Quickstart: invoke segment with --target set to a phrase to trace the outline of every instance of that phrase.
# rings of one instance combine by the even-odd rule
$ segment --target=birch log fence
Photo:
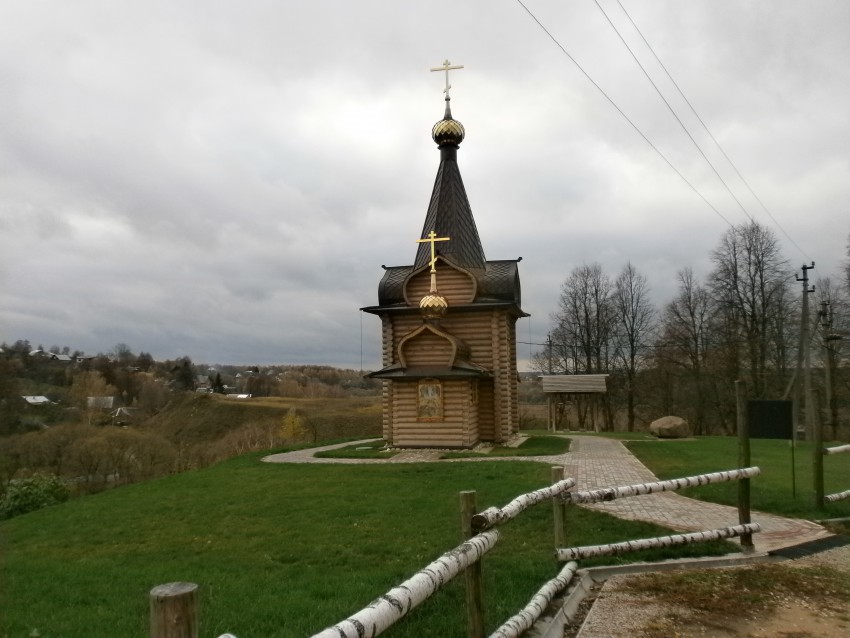
[[[850,498],[850,489],[839,492],[826,495],[823,498],[824,504],[844,500]],[[844,445],[826,448],[823,449],[823,455],[828,456],[846,453],[850,453],[850,444]]]
[[[483,557],[500,541],[501,533],[496,527],[510,521],[532,506],[547,501],[554,504],[556,559],[566,563],[555,577],[545,583],[532,597],[527,605],[490,634],[490,638],[517,638],[534,625],[555,598],[568,588],[578,569],[577,559],[629,552],[652,548],[738,537],[744,538],[760,531],[760,525],[750,522],[748,504],[740,525],[725,528],[603,545],[569,548],[558,548],[564,537],[564,507],[570,504],[586,504],[735,480],[745,481],[761,473],[758,467],[750,467],[643,484],[570,492],[576,483],[573,478],[563,478],[564,468],[552,467],[553,484],[519,496],[503,507],[491,507],[474,514],[475,491],[460,492],[462,527],[467,539],[350,617],[315,634],[310,638],[357,638],[377,636],[406,616],[459,574],[467,574],[468,638],[484,638],[484,611],[480,593],[480,570],[477,577],[468,577],[481,565]],[[151,591],[151,638],[198,638],[197,586],[190,583],[173,583]],[[230,633],[218,638],[237,638]]]

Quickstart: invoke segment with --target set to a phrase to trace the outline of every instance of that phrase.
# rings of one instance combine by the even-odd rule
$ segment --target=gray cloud
[[[453,113],[468,130],[458,158],[488,259],[522,257],[524,308],[534,315],[519,326],[522,341],[542,342],[564,277],[582,262],[599,261],[613,275],[628,259],[648,275],[657,303],[667,302],[675,287],[676,271],[685,266],[707,274],[709,253],[728,225],[668,168],[517,4],[344,2],[215,4],[191,2],[111,3],[93,0],[75,3],[5,3],[0,14],[0,341],[22,338],[97,352],[122,342],[160,357],[188,356],[206,362],[279,363],[318,362],[358,367],[379,365],[378,322],[357,309],[375,303],[382,266],[411,263],[440,155],[429,138],[431,125],[442,116],[442,76],[426,71],[447,57],[467,67],[452,77]],[[660,0],[627,9],[745,177],[803,253],[793,246],[742,185],[655,65],[615,3],[602,3],[749,213],[775,230],[792,265],[815,258],[820,276],[835,272],[845,253],[850,169],[848,4],[838,0],[777,4],[764,0],[726,6],[706,0],[686,4]],[[640,128],[731,223],[748,219],[697,153],[595,6],[540,0],[527,5]]]

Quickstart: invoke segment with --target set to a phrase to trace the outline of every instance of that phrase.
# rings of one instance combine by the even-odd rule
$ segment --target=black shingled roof
[[[518,269],[518,260],[485,261],[483,271],[471,271],[478,281],[478,290],[474,304],[500,302],[521,306],[521,293]],[[404,283],[410,275],[420,269],[412,266],[387,267],[379,285],[378,297],[379,307],[385,307],[397,304],[406,305],[404,295]]]
[[[440,149],[441,159],[424,224],[421,237],[425,239],[432,230],[440,237],[449,237],[450,241],[435,243],[436,254],[444,256],[457,266],[467,269],[484,269],[486,260],[483,249],[456,160],[457,146],[444,146]],[[428,265],[430,261],[430,243],[419,244],[414,266],[418,268]]]

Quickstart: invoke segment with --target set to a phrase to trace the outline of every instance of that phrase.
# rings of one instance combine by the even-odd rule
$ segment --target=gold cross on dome
[[[462,69],[465,67],[462,65],[456,65],[452,66],[449,60],[447,58],[442,65],[443,66],[433,67],[429,70],[432,72],[437,71],[445,71],[446,75],[446,83],[444,91],[447,99],[450,99],[449,92],[451,86],[449,83],[449,71],[452,70]]]
[[[436,262],[435,243],[439,241],[449,241],[450,237],[437,237],[436,233],[432,230],[427,236],[426,238],[416,240],[417,243],[430,243],[431,261],[430,259],[431,273],[436,273]]]

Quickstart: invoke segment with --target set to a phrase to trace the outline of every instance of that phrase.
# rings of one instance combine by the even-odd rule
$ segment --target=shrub
[[[6,486],[6,490],[0,498],[0,520],[10,518],[45,507],[63,502],[69,498],[69,490],[57,476],[34,475],[28,478],[14,480]]]

